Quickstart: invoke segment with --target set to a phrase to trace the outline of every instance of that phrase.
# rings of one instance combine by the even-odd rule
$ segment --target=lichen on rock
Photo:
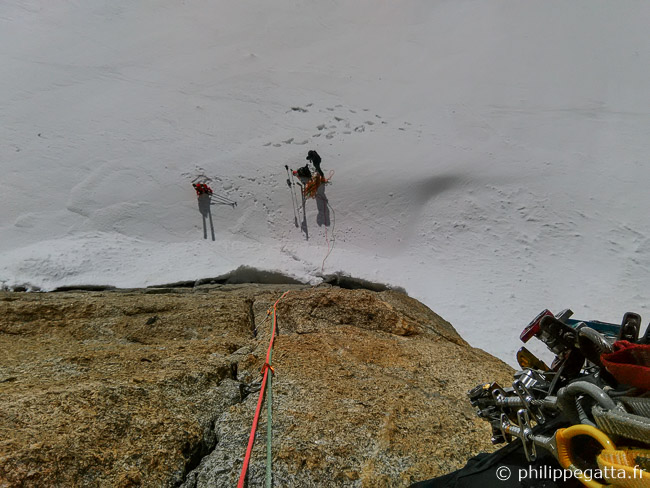
[[[157,293],[153,290],[45,293],[0,293],[0,390],[0,486],[167,486],[199,487],[236,485],[246,448],[272,323],[267,312],[286,289],[292,290],[277,306],[278,333],[273,358],[273,473],[275,486],[292,487],[318,486],[399,487],[455,469],[480,450],[490,449],[488,427],[476,417],[465,397],[467,390],[486,378],[507,379],[512,373],[508,365],[468,345],[446,321],[412,298],[395,291],[346,290],[334,286],[268,285],[206,285]],[[249,471],[249,487],[264,486],[266,419],[261,420]]]

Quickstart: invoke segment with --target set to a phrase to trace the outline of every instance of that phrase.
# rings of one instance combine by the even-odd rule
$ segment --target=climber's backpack
[[[303,167],[299,168],[296,172],[297,176],[301,178],[311,179],[312,175],[312,174],[307,164]]]

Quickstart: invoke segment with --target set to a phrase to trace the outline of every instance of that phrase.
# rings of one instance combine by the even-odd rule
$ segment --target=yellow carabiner
[[[581,435],[585,435],[593,438],[599,442],[605,451],[615,451],[616,447],[609,437],[604,433],[598,429],[592,426],[580,424],[581,425],[574,425],[568,428],[558,429],[555,435],[558,455],[558,461],[563,468],[573,471],[577,479],[584,485],[590,488],[602,488],[608,486],[593,479],[587,479],[583,473],[576,473],[577,467],[575,466],[571,457],[570,440],[574,437]]]

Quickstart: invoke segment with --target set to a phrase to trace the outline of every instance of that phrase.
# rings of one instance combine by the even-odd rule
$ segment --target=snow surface
[[[467,340],[513,364],[520,329],[542,309],[572,308],[578,318],[619,322],[626,311],[647,312],[650,283],[649,155],[650,141],[650,3],[644,1],[558,0],[535,2],[456,0],[261,1],[182,0],[4,0],[0,5],[0,284],[9,287],[25,284],[47,290],[66,285],[101,284],[132,287],[223,275],[241,265],[282,272],[315,284],[323,274],[338,272],[402,287],[452,323]],[[332,211],[314,199],[306,202],[306,229],[297,226],[285,165],[302,166],[309,148],[320,152],[325,172],[336,171],[325,192]],[[211,206],[197,200],[190,183],[206,180],[216,192]]]

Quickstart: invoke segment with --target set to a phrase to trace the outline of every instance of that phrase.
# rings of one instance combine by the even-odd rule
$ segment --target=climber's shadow
[[[211,195],[207,194],[200,194],[197,199],[198,201],[198,207],[203,219],[203,229],[204,239],[208,239],[207,226],[208,220],[209,223],[212,241],[216,240],[214,227],[212,218],[211,209]]]
[[[296,183],[300,190],[302,209],[302,221],[300,224],[301,231],[305,234],[306,241],[309,239],[309,231],[307,222],[306,209],[306,202],[307,198],[305,194],[305,188],[310,180],[309,178],[298,176],[299,183]]]
[[[328,201],[327,197],[325,193],[325,185],[321,184],[318,188],[315,197],[317,205],[318,212],[317,219],[317,224],[321,226],[325,225],[326,227],[330,227],[330,213]]]

